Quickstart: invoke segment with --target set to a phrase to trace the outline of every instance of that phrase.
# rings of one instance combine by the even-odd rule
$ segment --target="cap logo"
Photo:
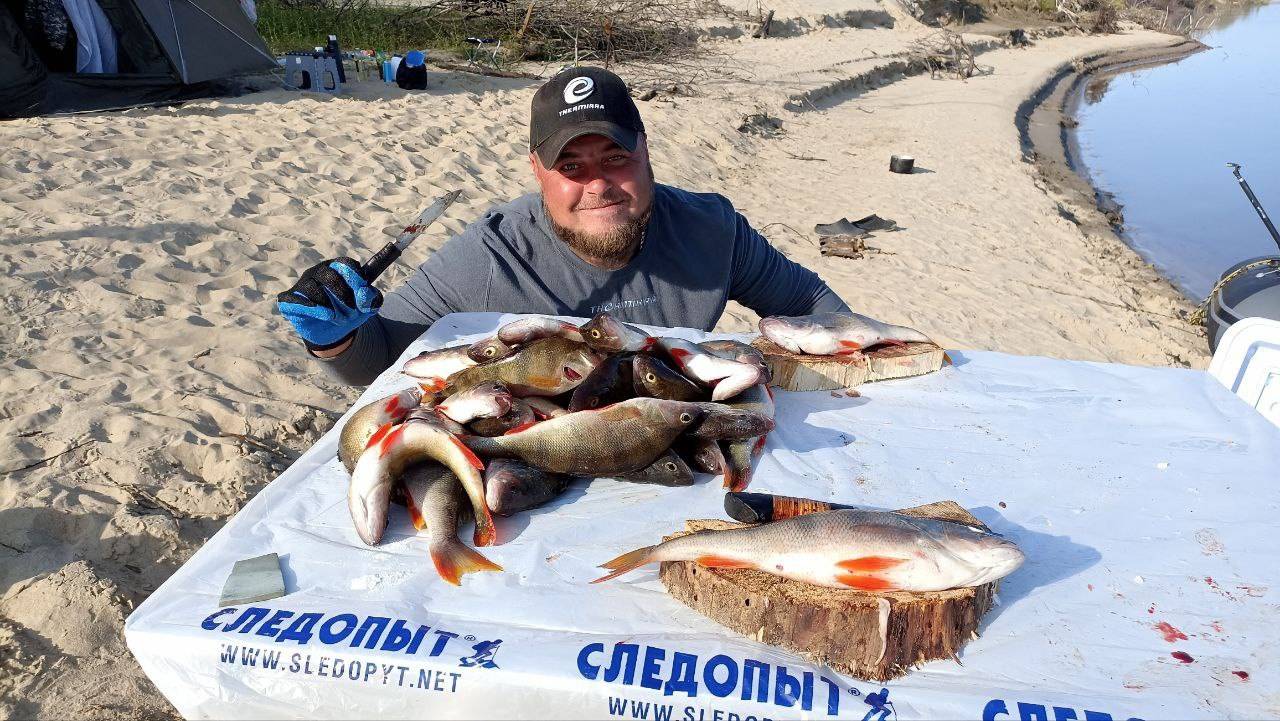
[[[594,82],[590,77],[580,76],[572,80],[566,85],[563,96],[566,103],[572,105],[582,101],[591,95],[594,90]]]

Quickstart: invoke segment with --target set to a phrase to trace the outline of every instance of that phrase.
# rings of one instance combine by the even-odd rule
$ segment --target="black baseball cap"
[[[635,151],[639,134],[645,130],[638,110],[621,78],[609,71],[599,67],[575,67],[564,70],[547,82],[536,92],[531,104],[530,129],[530,150],[537,153],[544,167],[551,167],[569,142],[584,135],[604,135],[629,151]]]

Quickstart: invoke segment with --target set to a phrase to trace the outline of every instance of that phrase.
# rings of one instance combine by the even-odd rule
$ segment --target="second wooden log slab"
[[[785,390],[800,391],[831,390],[854,387],[867,382],[923,375],[940,369],[946,360],[945,350],[932,343],[915,342],[900,346],[882,346],[866,353],[858,352],[837,356],[821,356],[792,353],[762,337],[757,337],[751,344],[763,353],[772,375],[771,385]]]
[[[991,607],[997,584],[929,593],[876,593],[820,587],[753,570],[704,568],[693,562],[662,562],[659,576],[671,595],[720,624],[760,642],[784,647],[850,676],[873,681],[885,681],[905,674],[911,667],[928,660],[953,658],[974,634],[983,616]],[[908,515],[956,521],[986,527],[954,502],[946,501],[899,511]],[[738,527],[746,524],[714,520],[694,520],[687,522],[688,532]]]

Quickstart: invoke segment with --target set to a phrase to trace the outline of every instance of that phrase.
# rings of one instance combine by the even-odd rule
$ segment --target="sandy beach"
[[[463,196],[380,283],[394,288],[417,262],[489,207],[534,188],[527,160],[526,115],[537,81],[440,71],[426,92],[410,93],[368,82],[339,97],[275,90],[169,108],[0,123],[0,296],[4,301],[0,376],[0,717],[174,717],[126,649],[122,621],[241,506],[329,428],[359,393],[328,381],[275,310],[274,298],[302,269],[329,256],[370,254],[409,221],[432,195],[461,187]],[[776,13],[783,37],[755,39],[726,20],[709,41],[728,63],[675,93],[664,91],[641,104],[658,181],[726,196],[781,250],[819,273],[856,311],[919,328],[949,347],[1144,365],[1207,366],[1204,336],[1184,319],[1194,306],[1113,234],[1087,191],[1054,175],[1051,131],[1030,149],[1016,120],[1042,88],[1076,61],[1124,51],[1167,52],[1182,39],[1130,27],[1118,35],[1041,37],[1031,48],[1006,48],[998,37],[970,37],[985,71],[965,81],[914,73],[904,58],[915,42],[937,31],[914,22],[894,5],[791,0]],[[873,250],[857,260],[821,256],[813,225],[872,213],[895,220],[903,229],[867,239]],[[782,129],[762,135],[738,130],[752,112],[778,118]],[[719,328],[751,330],[755,315],[731,306]],[[916,156],[916,174],[892,175],[887,165],[894,152]]]

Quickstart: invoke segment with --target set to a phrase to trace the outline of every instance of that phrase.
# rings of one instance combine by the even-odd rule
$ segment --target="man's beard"
[[[603,233],[588,233],[567,228],[560,225],[552,219],[550,213],[546,214],[559,238],[579,255],[612,266],[621,266],[630,261],[633,253],[640,247],[652,212],[652,204],[638,217],[630,220]]]

